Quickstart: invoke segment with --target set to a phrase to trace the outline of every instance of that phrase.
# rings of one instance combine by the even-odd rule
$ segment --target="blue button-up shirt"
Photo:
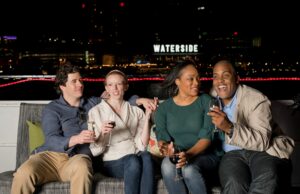
[[[233,117],[236,107],[237,102],[237,98],[236,93],[230,103],[224,106],[223,109],[223,110],[226,114],[228,118],[231,122],[235,122]],[[240,147],[231,145],[225,143],[225,141],[223,141],[223,149],[226,153],[227,152],[234,150],[237,150],[242,149]]]
[[[80,106],[76,107],[70,106],[64,99],[61,95],[60,98],[52,101],[45,107],[42,113],[42,127],[44,132],[45,138],[45,144],[37,149],[36,152],[45,151],[53,151],[65,153],[68,153],[69,155],[73,155],[77,153],[81,153],[82,149],[87,151],[89,144],[76,145],[70,148],[68,146],[70,138],[75,135],[79,134],[82,130],[87,129],[87,114],[90,109],[102,100],[98,97],[82,98],[80,102]]]

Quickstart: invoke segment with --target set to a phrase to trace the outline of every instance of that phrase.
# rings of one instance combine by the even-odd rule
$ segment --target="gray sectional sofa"
[[[272,113],[275,121],[284,132],[295,140],[295,149],[291,157],[293,168],[291,180],[291,185],[295,187],[300,187],[300,166],[298,165],[300,161],[300,110],[291,105],[294,101],[272,101]],[[46,105],[44,104],[21,103],[20,108],[20,112],[18,128],[17,146],[16,167],[17,168],[28,158],[29,154],[28,127],[25,120],[36,122],[40,121],[42,109]],[[118,179],[106,177],[99,173],[94,174],[94,184],[93,193],[98,194],[120,194],[124,193],[124,187],[122,179]],[[69,194],[70,192],[68,182],[52,182],[38,187],[36,194]],[[0,194],[10,194],[10,190],[14,171],[0,172]],[[163,182],[160,176],[156,176],[157,184],[157,194],[167,194],[167,192]],[[220,187],[214,187],[210,189],[212,194],[220,194]]]
[[[18,128],[17,146],[16,165],[16,170],[29,156],[28,127],[25,120],[29,120],[33,122],[37,122],[40,121],[42,109],[44,108],[45,104],[21,103],[20,108],[20,112]],[[122,179],[111,178],[103,176],[101,173],[95,173],[94,177],[93,194],[124,194],[124,185]],[[69,182],[52,182],[43,185],[37,188],[37,194],[70,194]],[[8,171],[0,173],[0,194],[10,194],[11,187],[13,176],[13,171]],[[168,193],[160,176],[159,175],[156,177],[157,183],[157,194],[166,194]],[[212,194],[220,194],[220,187],[214,187],[210,190]]]

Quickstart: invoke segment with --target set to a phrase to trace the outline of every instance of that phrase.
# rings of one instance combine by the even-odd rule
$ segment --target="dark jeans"
[[[109,161],[103,161],[103,168],[102,170],[104,174],[111,177],[120,178],[124,179],[125,194],[154,194],[154,175],[153,162],[151,156],[149,152],[145,151],[146,152],[140,152],[137,154],[130,154],[123,157],[117,160]]]
[[[194,157],[189,163],[182,168],[182,173],[183,179],[178,181],[174,180],[176,169],[174,164],[170,162],[169,157],[164,157],[161,167],[161,171],[163,178],[165,184],[167,188],[169,194],[189,194],[187,193],[196,194],[207,194],[207,180],[205,174],[213,175],[215,170],[216,170],[220,160],[218,156],[211,154],[200,154]]]
[[[244,150],[234,150],[226,153],[223,157],[220,164],[219,171],[220,182],[222,187],[222,194],[248,194],[252,193],[259,194],[272,194],[287,193],[290,182],[291,168],[291,164],[290,160],[285,159],[281,159],[270,155],[265,152],[252,151]]]

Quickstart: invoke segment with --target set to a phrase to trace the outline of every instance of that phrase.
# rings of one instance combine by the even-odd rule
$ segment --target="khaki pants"
[[[14,177],[12,185],[11,194],[32,194],[35,190],[35,185],[41,185],[48,182],[55,181],[70,181],[70,186],[71,194],[90,194],[92,189],[92,183],[93,175],[92,164],[91,160],[88,156],[80,154],[72,156],[74,157],[69,158],[67,154],[64,153],[52,152],[47,151],[31,155],[29,159],[20,166],[14,174]]]

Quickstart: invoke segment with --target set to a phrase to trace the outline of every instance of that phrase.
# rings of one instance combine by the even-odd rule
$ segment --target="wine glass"
[[[180,159],[179,156],[179,152],[180,154],[181,150],[178,146],[174,145],[174,151],[173,155],[169,157],[169,158],[172,164],[173,163],[175,165],[177,164]],[[183,179],[182,173],[182,169],[180,168],[176,168],[175,166],[175,170],[176,174],[174,180],[178,181],[179,180]]]
[[[87,129],[95,132],[95,121],[94,120],[90,118],[89,114],[86,114],[85,116],[87,124]]]
[[[111,144],[112,131],[110,131],[109,136],[109,141],[107,145],[105,146],[110,146]],[[112,128],[114,128],[116,124],[115,121],[109,121],[108,124],[112,125]]]
[[[87,123],[88,127],[88,131],[89,130],[95,131],[94,126],[95,128],[95,122],[93,121],[88,120],[88,125]]]
[[[88,114],[86,115],[87,125],[87,130],[89,130],[93,132],[93,137],[90,138],[93,138],[95,137],[95,121],[90,119]]]
[[[209,109],[210,111],[214,111],[215,106],[216,107],[219,107],[221,110],[221,103],[219,99],[217,98],[212,98],[209,102]],[[214,131],[214,132],[218,132],[218,129],[215,124]]]

